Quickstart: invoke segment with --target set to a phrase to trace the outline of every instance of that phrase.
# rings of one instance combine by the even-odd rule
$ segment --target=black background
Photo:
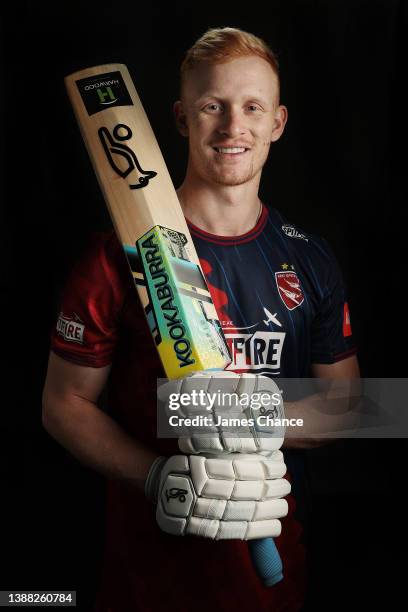
[[[406,158],[407,122],[405,90],[408,3],[396,0],[272,1],[268,3],[229,4],[155,3],[103,2],[18,3],[3,12],[1,26],[2,215],[1,254],[2,269],[3,388],[0,459],[3,519],[1,588],[78,589],[82,609],[89,609],[101,559],[103,524],[103,480],[75,462],[41,428],[41,398],[49,347],[49,333],[57,314],[59,292],[69,270],[93,230],[109,228],[109,219],[64,91],[63,77],[70,72],[102,61],[128,64],[176,185],[181,183],[186,163],[186,144],[176,132],[171,108],[178,91],[178,69],[184,51],[209,27],[230,25],[251,31],[266,39],[278,54],[282,75],[282,102],[289,108],[289,122],[282,138],[273,148],[262,178],[262,198],[305,230],[325,236],[337,254],[348,286],[353,330],[357,338],[363,377],[405,377],[405,308]],[[309,609],[325,606],[335,610],[340,601],[376,602],[381,594],[394,596],[398,585],[394,539],[402,547],[403,525],[398,502],[403,487],[398,466],[406,449],[405,440],[376,441],[352,445],[345,479],[340,458],[329,464],[341,476],[331,484],[317,471],[310,558],[312,573]]]

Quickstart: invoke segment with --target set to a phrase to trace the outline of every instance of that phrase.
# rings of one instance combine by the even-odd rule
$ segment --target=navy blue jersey
[[[331,364],[355,353],[356,349],[352,336],[345,288],[339,267],[332,251],[324,239],[306,233],[286,222],[279,212],[264,206],[260,219],[251,231],[240,237],[221,237],[206,233],[189,222],[189,227],[231,351],[232,362],[228,369],[240,372],[251,372],[275,377],[298,378],[311,376],[311,363]]]

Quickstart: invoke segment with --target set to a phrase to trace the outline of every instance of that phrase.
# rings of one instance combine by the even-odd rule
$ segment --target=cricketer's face
[[[287,109],[279,104],[279,85],[277,76],[268,62],[257,56],[248,56],[231,60],[226,63],[213,65],[200,64],[187,74],[183,88],[181,101],[176,102],[174,108],[179,129],[189,140],[189,167],[187,171],[203,181],[226,186],[238,185],[260,179],[260,175],[268,155],[271,142],[277,141],[283,131],[287,117]]]

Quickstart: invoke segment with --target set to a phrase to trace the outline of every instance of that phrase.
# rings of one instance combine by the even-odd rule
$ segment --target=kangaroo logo
[[[260,409],[260,413],[262,416],[269,417],[277,418],[279,416],[279,412],[276,406],[273,409],[267,410],[263,405]]]
[[[181,503],[185,503],[186,499],[187,490],[175,487],[174,487],[169,490],[167,488],[165,493],[168,502],[171,499],[178,499]]]
[[[126,124],[117,124],[114,128],[111,135],[107,127],[102,127],[98,130],[98,134],[110,165],[115,172],[121,177],[125,179],[134,171],[138,172],[140,175],[136,184],[129,184],[129,189],[138,189],[146,187],[149,183],[150,179],[154,178],[157,174],[154,170],[143,170],[133,150],[122,142],[132,139],[132,131]],[[123,170],[123,162],[125,162],[125,170]]]

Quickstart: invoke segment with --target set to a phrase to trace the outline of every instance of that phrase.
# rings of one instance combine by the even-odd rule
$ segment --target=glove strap
[[[154,461],[151,466],[146,480],[144,489],[147,499],[155,505],[157,505],[158,498],[159,492],[160,478],[160,474],[165,463],[166,463],[167,459],[166,457],[158,456]]]

